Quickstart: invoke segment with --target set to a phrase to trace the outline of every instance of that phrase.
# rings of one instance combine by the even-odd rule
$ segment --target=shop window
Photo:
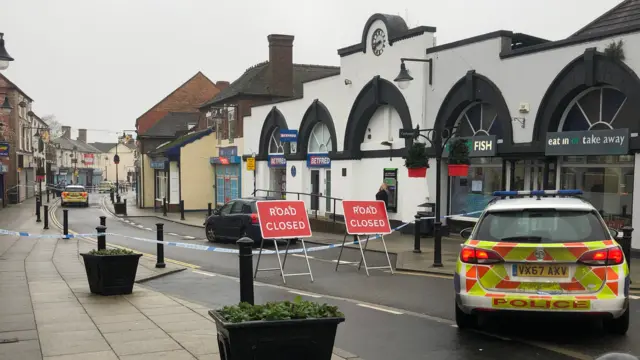
[[[497,112],[491,104],[485,103],[475,103],[468,107],[459,118],[457,122],[459,129],[459,136],[464,137],[470,137],[476,135],[480,136],[495,135],[498,139],[502,137],[502,130]]]
[[[226,166],[216,166],[216,204],[219,206],[235,199],[239,198],[239,166],[235,165],[230,165]]]
[[[498,158],[474,158],[470,167],[468,177],[454,177],[450,178],[450,214],[455,215],[460,215],[483,210],[493,197],[493,192],[501,190],[502,178],[502,160]],[[479,218],[480,212],[463,216]]]
[[[269,147],[269,154],[283,154],[284,152],[284,145],[280,140],[280,128],[276,127],[271,134],[270,138]]]
[[[583,197],[591,203],[601,214],[609,227],[618,229],[623,226],[631,224],[631,220],[633,200],[633,185],[634,173],[633,164],[612,166],[608,163],[599,166],[589,165],[587,160],[584,164],[571,164],[571,166],[563,166],[561,170],[560,188],[565,189],[583,189]]]
[[[609,130],[614,128],[613,124],[626,103],[626,97],[622,92],[610,87],[595,87],[583,93],[574,99],[569,106],[565,116],[561,122],[559,131]]]
[[[163,171],[158,171],[156,174],[156,199],[162,201],[162,199],[167,198],[167,202],[169,199],[168,200],[167,181],[167,173]]]

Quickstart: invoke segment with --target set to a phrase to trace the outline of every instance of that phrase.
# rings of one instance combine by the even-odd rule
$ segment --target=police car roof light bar
[[[494,191],[493,196],[504,198],[506,197],[529,196],[535,196],[539,197],[548,196],[578,196],[583,194],[583,191],[578,189],[566,189],[562,190],[542,190],[520,191]]]

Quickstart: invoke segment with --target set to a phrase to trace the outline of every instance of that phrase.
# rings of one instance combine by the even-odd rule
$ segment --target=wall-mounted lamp
[[[525,128],[525,126],[526,118],[522,117],[515,117],[514,116],[513,121],[520,123],[521,127],[524,128]]]
[[[0,70],[4,70],[8,68],[10,62],[15,60],[8,54],[8,53],[5,47],[5,42],[3,38],[4,34],[0,32]]]
[[[393,157],[392,154],[392,149],[393,143],[390,141],[389,141],[386,140],[381,142],[381,145],[388,146],[389,148],[390,156],[390,160],[391,162]]]
[[[349,79],[345,79],[344,82],[345,85],[351,85],[352,83],[353,82]]]

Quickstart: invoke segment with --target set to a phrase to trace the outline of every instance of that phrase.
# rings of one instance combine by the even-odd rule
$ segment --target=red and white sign
[[[361,201],[349,200],[344,200],[342,203],[346,225],[347,233],[351,235],[356,235],[391,234],[391,229],[384,201],[376,200]]]
[[[86,165],[93,165],[94,163],[94,154],[83,154],[83,159]]]
[[[283,239],[311,237],[312,234],[304,201],[296,200],[274,200],[270,201],[259,201],[256,203],[261,232],[264,239]]]

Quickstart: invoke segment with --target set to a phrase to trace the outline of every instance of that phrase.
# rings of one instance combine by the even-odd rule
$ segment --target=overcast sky
[[[58,120],[74,129],[83,128],[110,131],[89,131],[89,141],[115,141],[114,131],[134,129],[135,119],[199,70],[211,79],[233,81],[248,67],[268,58],[267,35],[273,33],[294,34],[294,61],[300,63],[340,65],[336,49],[359,42],[364,24],[371,14],[378,12],[404,16],[410,27],[425,25],[437,27],[437,43],[442,44],[496,30],[511,30],[553,40],[565,38],[622,0],[448,0],[444,1],[408,0],[234,0],[0,0],[0,32],[4,32],[7,50],[16,59],[4,73],[35,100],[34,110],[38,115],[55,114]]]

